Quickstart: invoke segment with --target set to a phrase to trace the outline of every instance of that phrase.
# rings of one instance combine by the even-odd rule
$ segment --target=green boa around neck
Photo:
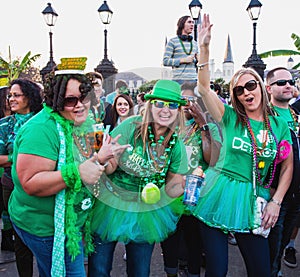
[[[75,182],[71,184],[66,183],[67,187],[65,197],[65,203],[66,207],[65,214],[65,230],[67,237],[66,247],[73,260],[79,253],[80,255],[79,243],[82,239],[81,233],[78,227],[76,227],[77,215],[74,209],[74,204],[77,193],[81,190],[82,184],[78,170],[72,173],[76,176],[72,176]],[[74,128],[74,122],[63,117],[57,112],[53,111],[51,108],[44,104],[44,109],[49,115],[52,118],[61,125],[64,133],[66,144],[66,165],[75,164],[73,154],[73,141],[72,134],[75,130],[78,132],[84,132],[86,126],[91,126],[91,120],[88,116],[86,121],[80,126],[83,128]],[[91,213],[89,213],[87,220],[84,227],[85,247],[85,251],[90,254],[94,249],[92,242],[91,231],[90,227]]]

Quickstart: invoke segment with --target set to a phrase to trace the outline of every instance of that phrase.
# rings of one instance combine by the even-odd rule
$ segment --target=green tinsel
[[[49,107],[44,104],[44,109],[54,120],[60,124],[63,130],[66,142],[66,164],[62,168],[62,176],[68,188],[66,189],[65,200],[66,209],[65,210],[65,230],[67,238],[66,247],[73,261],[77,255],[80,254],[79,243],[82,239],[81,233],[78,227],[76,227],[77,215],[74,209],[74,204],[77,193],[81,190],[82,184],[80,177],[79,172],[75,164],[72,150],[73,140],[72,136],[74,124],[73,121],[68,120],[61,116],[59,113],[55,112]],[[91,232],[90,225],[91,216],[88,216],[86,223],[85,221],[84,232],[85,242],[88,246],[85,251],[93,251]]]

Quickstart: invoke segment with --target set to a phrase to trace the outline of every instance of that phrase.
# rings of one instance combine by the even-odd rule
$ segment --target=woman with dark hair
[[[8,86],[2,86],[4,87],[0,87],[0,119],[7,116],[11,114],[11,111],[8,102],[7,95],[9,91],[9,90]]]
[[[134,115],[134,111],[133,109],[134,105],[132,99],[129,95],[125,94],[118,94],[115,98],[111,111],[112,123],[112,129],[118,125],[123,121],[130,116]]]
[[[237,71],[233,76],[230,83],[230,94],[232,102],[232,107],[223,103],[214,91],[210,89],[210,76],[208,67],[212,25],[209,20],[209,16],[205,14],[198,35],[200,52],[198,68],[198,89],[206,106],[208,111],[215,120],[220,123],[223,139],[220,156],[215,166],[209,168],[206,172],[206,185],[201,188],[200,199],[192,214],[201,220],[201,228],[206,259],[206,276],[226,276],[228,268],[228,232],[233,232],[245,263],[248,277],[265,276],[271,276],[270,265],[269,243],[267,238],[270,228],[275,226],[280,211],[281,203],[291,181],[293,169],[290,132],[286,122],[280,118],[275,116],[271,110],[264,82],[256,71],[250,68],[243,68]],[[278,187],[275,192],[271,191],[271,186],[278,163],[281,165]]]
[[[178,21],[177,26],[176,37],[170,39],[167,44],[165,50],[163,58],[163,65],[172,67],[172,79],[180,84],[188,81],[192,82],[197,80],[197,74],[195,64],[197,60],[198,47],[196,42],[191,35],[194,30],[194,20],[189,16],[182,16]]]
[[[0,166],[4,168],[4,173],[1,180],[2,186],[4,205],[5,209],[8,210],[8,201],[14,187],[14,183],[11,176],[12,159],[14,142],[17,135],[23,125],[38,112],[42,109],[42,101],[40,87],[32,81],[28,79],[19,78],[12,81],[8,89],[7,99],[11,110],[13,114],[0,120]],[[15,245],[14,245],[16,257],[17,268],[20,276],[32,277],[33,267],[33,257],[31,251],[22,242],[19,237],[15,234]],[[12,228],[6,230],[4,231],[12,233]]]
[[[100,151],[97,155],[94,151],[89,136],[92,119],[88,116],[91,104],[90,95],[93,91],[91,83],[81,70],[73,70],[58,70],[54,76],[51,72],[44,85],[45,103],[42,111],[29,121],[20,131],[16,139],[13,160],[12,175],[15,187],[9,202],[9,212],[16,231],[23,241],[31,250],[37,261],[40,276],[44,277],[57,276],[85,276],[83,246],[82,238],[84,233],[85,248],[88,252],[93,250],[89,229],[90,223],[90,212],[94,202],[93,194],[98,195],[98,181],[104,169],[101,163],[107,154]],[[102,146],[104,150],[109,148]],[[70,65],[71,61],[65,65]]]

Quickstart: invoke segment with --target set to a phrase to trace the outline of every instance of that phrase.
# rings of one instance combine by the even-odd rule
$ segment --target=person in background
[[[106,102],[111,103],[109,104],[113,105],[115,98],[118,94],[128,94],[128,86],[126,82],[122,80],[118,80],[116,83],[116,87],[115,91],[110,93],[106,95]]]
[[[170,39],[167,44],[165,50],[163,57],[163,65],[166,66],[172,67],[172,80],[177,81],[180,85],[186,81],[195,82],[197,79],[197,74],[195,64],[197,60],[198,47],[196,42],[191,35],[194,30],[194,20],[189,16],[183,16],[177,21],[177,26],[176,37]]]
[[[136,97],[137,104],[134,107],[134,114],[136,115],[138,115],[142,112],[140,111],[144,108],[145,102],[145,98],[144,100],[145,93],[141,92],[143,93],[138,93]]]
[[[289,102],[290,105],[294,104],[296,101],[300,99],[299,81],[299,79],[295,80],[295,85],[293,89],[293,97]]]
[[[228,242],[227,235],[229,231],[233,231],[246,266],[248,277],[265,276],[270,276],[271,272],[268,240],[261,231],[274,227],[278,218],[281,204],[292,178],[292,164],[293,154],[291,150],[291,136],[286,122],[279,117],[274,116],[268,102],[268,98],[264,83],[257,72],[250,68],[242,68],[235,73],[230,82],[230,93],[233,107],[224,104],[210,88],[210,75],[208,66],[212,26],[208,15],[204,14],[202,24],[198,33],[198,38],[200,53],[198,66],[198,89],[207,108],[212,117],[221,125],[223,140],[219,159],[215,166],[208,168],[205,173],[206,183],[200,192],[200,198],[192,214],[201,220],[201,230],[206,258],[206,276],[226,276],[228,269]],[[281,165],[280,176],[276,191],[271,195],[271,186],[277,166],[280,161]],[[267,203],[263,209],[260,203]],[[260,227],[259,231],[255,230]]]
[[[39,86],[29,79],[20,78],[12,81],[8,89],[7,97],[12,114],[12,115],[5,117],[0,120],[0,166],[4,168],[4,173],[1,179],[3,195],[3,198],[5,210],[8,210],[8,202],[14,188],[14,184],[11,173],[12,167],[12,157],[14,153],[14,141],[22,126],[37,113],[42,109],[42,103],[41,90]],[[33,273],[33,256],[30,250],[22,241],[16,233],[14,234],[15,240],[14,245],[17,267],[19,275],[23,277],[31,277]],[[12,227],[8,228],[4,219],[4,225],[5,233],[9,233],[12,237]],[[9,222],[8,225],[12,226]]]
[[[1,87],[0,88],[0,119],[5,117],[11,115],[11,111],[7,97],[7,95],[9,92],[9,87],[7,86],[3,86]]]
[[[298,95],[296,99],[295,97],[295,102],[294,100],[292,104],[291,104],[293,108],[297,110],[300,114],[300,88],[299,90],[300,85],[300,81],[298,78],[297,83],[297,84],[295,88],[298,90]]]
[[[95,95],[95,99],[92,99],[91,108],[92,113],[97,124],[98,123],[103,123],[104,127],[109,126],[107,125],[112,125],[112,118],[110,117],[111,113],[112,105],[109,103],[104,101],[103,98],[103,86],[102,88],[103,78],[100,72],[88,72],[87,75],[91,81],[93,85]]]
[[[227,99],[223,98],[222,93],[222,87],[217,83],[215,83],[211,82],[211,89],[215,91],[215,92],[218,96],[221,101],[225,104],[227,104],[226,100]]]
[[[186,82],[181,85],[182,97],[187,103],[184,107],[184,111],[186,122],[181,138],[186,148],[188,163],[188,170],[187,174],[192,174],[195,169],[199,166],[205,171],[209,165],[214,165],[218,159],[220,146],[220,136],[218,133],[218,128],[212,123],[208,123],[205,115],[197,102],[197,98],[194,93],[195,83]],[[199,235],[199,220],[192,215],[188,206],[186,206],[185,213],[179,220],[176,231],[164,241],[161,244],[164,262],[164,267],[167,277],[178,276],[178,266],[180,270],[181,262],[186,261],[187,267],[187,276],[200,276],[200,270],[202,262],[202,256],[203,250],[202,239]]]
[[[12,233],[12,227],[9,218],[7,209],[5,209],[4,204],[3,196],[2,183],[0,179],[0,213],[2,221],[1,238],[1,245],[0,249],[3,251],[14,251],[14,241]],[[11,113],[7,98],[7,93],[8,95],[9,90],[8,86],[2,86],[4,87],[0,87],[0,119],[10,115]],[[3,172],[4,174],[4,168],[0,166],[0,177],[1,179]]]
[[[299,123],[298,119],[299,115],[297,111],[292,109],[289,103],[294,94],[295,82],[289,70],[284,67],[279,67],[269,70],[266,77],[266,88],[270,96],[270,102],[276,116],[280,117],[288,124],[292,138],[293,158],[293,177],[289,186],[289,188],[281,204],[281,207],[278,219],[275,225],[272,229],[268,238],[270,247],[271,269],[271,276],[276,277],[283,274],[280,272],[282,256],[285,248],[289,242],[291,236],[297,222],[297,219],[300,213],[300,165],[299,156],[300,152],[299,145],[300,141],[299,136]],[[276,190],[278,183],[280,168],[279,164],[272,187]],[[290,257],[292,253],[292,248],[288,248],[285,251]]]
[[[293,268],[297,267],[297,263],[296,254],[297,251],[295,246],[295,242],[300,226],[300,215],[299,213],[296,221],[296,225],[293,230],[292,234],[288,243],[285,248],[284,253],[283,261],[285,265],[291,268]]]
[[[174,232],[183,208],[178,198],[183,192],[184,183],[182,174],[186,174],[187,168],[186,152],[183,143],[178,137],[178,127],[183,129],[184,117],[182,107],[186,102],[181,99],[179,83],[169,80],[159,80],[155,85],[152,93],[145,95],[146,104],[144,116],[133,116],[125,120],[110,133],[113,138],[120,135],[119,144],[128,147],[121,156],[117,155],[109,160],[109,164],[106,168],[106,174],[110,174],[103,181],[104,186],[99,199],[96,203],[92,220],[92,228],[95,232],[95,252],[89,257],[88,270],[89,276],[110,276],[114,252],[117,242],[125,243],[127,259],[126,260],[128,276],[148,277],[150,273],[150,266],[154,243],[166,239],[170,233]]]
[[[64,58],[58,66],[59,70],[48,75],[44,84],[45,102],[43,109],[20,129],[14,145],[12,176],[15,187],[9,201],[9,213],[17,234],[31,250],[36,259],[40,277],[59,276],[85,276],[83,245],[82,238],[84,234],[85,249],[88,252],[93,250],[89,226],[90,219],[89,215],[99,188],[99,179],[104,169],[101,159],[109,155],[109,147],[103,146],[96,155],[89,140],[90,128],[94,121],[88,116],[91,103],[90,99],[93,88],[91,82],[82,71],[86,58]],[[79,64],[80,70],[68,70],[68,66],[74,63]]]
[[[114,128],[126,119],[134,114],[133,111],[133,103],[132,99],[129,95],[125,94],[120,94],[118,95],[117,95],[112,106],[111,113],[110,117],[111,115],[112,121],[111,130]]]

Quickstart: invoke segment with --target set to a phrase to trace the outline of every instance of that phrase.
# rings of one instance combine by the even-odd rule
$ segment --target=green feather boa
[[[66,247],[73,260],[79,253],[80,255],[79,242],[83,239],[80,231],[76,225],[77,219],[77,215],[74,209],[74,204],[77,193],[81,190],[82,184],[79,172],[74,160],[72,148],[73,144],[73,140],[72,136],[74,124],[73,121],[68,120],[61,116],[59,113],[55,112],[49,107],[44,104],[44,109],[50,116],[52,118],[61,125],[64,133],[66,144],[66,162],[61,169],[61,173],[64,180],[67,186],[65,194],[65,229],[67,240]],[[90,253],[94,251],[94,247],[92,241],[91,231],[90,226],[91,216],[91,212],[90,212],[84,226],[84,232],[85,248],[86,254]]]

